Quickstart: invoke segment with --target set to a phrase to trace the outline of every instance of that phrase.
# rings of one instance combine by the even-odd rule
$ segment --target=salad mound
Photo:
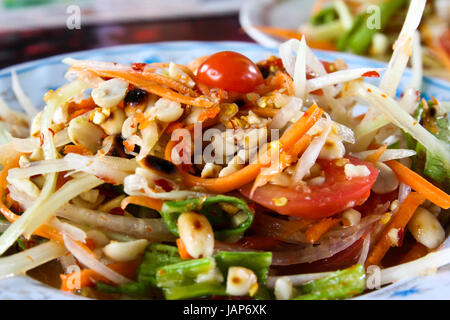
[[[224,51],[201,57],[186,65],[172,63],[134,63],[130,65],[66,58],[68,83],[44,95],[45,108],[38,112],[20,85],[18,75],[13,73],[13,89],[25,112],[12,111],[0,98],[0,157],[4,166],[0,173],[0,278],[40,270],[56,281],[60,289],[96,298],[200,299],[204,298],[289,299],[345,299],[450,263],[450,249],[441,247],[446,237],[445,228],[448,224],[450,163],[448,102],[433,99],[427,102],[413,85],[396,97],[397,88],[414,46],[412,41],[425,6],[425,0],[412,0],[388,67],[349,69],[344,61],[320,61],[305,39],[290,39],[280,46],[279,54],[256,63],[238,52]]]

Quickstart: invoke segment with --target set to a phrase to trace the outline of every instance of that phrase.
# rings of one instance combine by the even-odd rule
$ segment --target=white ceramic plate
[[[42,98],[48,90],[55,89],[65,83],[64,74],[68,67],[61,63],[62,59],[69,56],[79,59],[90,59],[122,63],[172,61],[185,64],[197,57],[216,52],[228,50],[236,51],[244,54],[256,62],[277,53],[276,49],[265,48],[253,43],[239,42],[168,42],[159,43],[121,46],[62,55],[22,64],[4,69],[0,71],[0,94],[12,107],[20,108],[13,96],[11,88],[11,70],[16,69],[23,87],[35,105],[42,108],[44,104]],[[359,297],[356,299],[450,299],[450,267],[441,269],[436,275],[406,279],[377,291]],[[82,299],[80,297],[62,292],[44,285],[26,276],[22,276],[0,280],[0,299]],[[321,59],[331,61],[341,57],[347,62],[350,68],[365,67],[384,67],[383,63],[347,54],[321,51],[316,51],[317,56]],[[424,78],[424,97],[432,95],[441,100],[450,100],[450,83],[438,79]],[[400,89],[407,86],[411,77],[411,72],[407,69],[400,85]]]

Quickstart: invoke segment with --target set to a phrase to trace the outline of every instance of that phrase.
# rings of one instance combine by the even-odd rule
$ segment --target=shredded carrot
[[[181,121],[177,121],[169,124],[166,128],[164,132],[166,134],[170,134],[174,132],[174,131],[183,127],[183,123]]]
[[[69,274],[60,274],[61,282],[61,290],[66,291],[71,291],[76,290],[87,287],[92,286],[95,282],[100,281],[108,283],[112,283],[108,279],[91,269],[86,269]],[[137,270],[141,262],[140,260],[135,260],[127,262],[120,262],[107,265],[110,269],[128,278],[135,278]],[[74,288],[74,280],[79,280],[79,288]]]
[[[124,146],[128,151],[133,152],[135,148],[135,145],[131,143],[127,142],[129,141],[124,140],[123,143]]]
[[[321,219],[319,222],[314,224],[307,229],[305,233],[306,241],[311,244],[313,244],[317,243],[321,236],[331,229],[333,227],[337,225],[340,221],[340,219],[330,218],[324,218],[326,219]]]
[[[268,183],[274,177],[279,174],[293,162],[297,157],[301,153],[307,148],[311,141],[311,135],[304,135],[301,139],[297,141],[289,152],[283,151],[285,150],[280,150],[280,154],[278,156],[278,161],[273,162],[270,168],[262,170],[258,176],[255,179],[253,186],[251,190],[251,195],[258,188]]]
[[[260,30],[260,31],[269,35],[285,39],[296,39],[301,40],[304,35],[301,33],[295,30],[286,29],[268,26],[257,26],[256,28]],[[312,48],[325,50],[336,51],[336,46],[332,42],[326,41],[316,41],[308,40],[308,45]]]
[[[64,154],[73,153],[82,155],[86,156],[93,155],[93,153],[85,147],[80,145],[66,145],[63,152]]]
[[[153,209],[158,211],[162,211],[161,210],[163,203],[163,201],[158,199],[154,199],[149,197],[141,196],[129,196],[125,198],[124,198],[121,203],[121,207],[124,211],[128,204],[135,204],[141,206],[142,206]]]
[[[370,162],[375,163],[379,160],[382,155],[386,150],[388,145],[386,144],[384,144],[378,148],[372,153],[367,156],[365,160],[366,161]]]
[[[185,104],[199,107],[208,108],[212,106],[213,102],[208,100],[204,97],[193,97],[184,95],[177,92],[171,89],[144,78],[142,74],[137,72],[131,71],[103,70],[90,70],[93,72],[102,77],[117,78],[127,81],[135,86],[144,90],[172,101],[176,101]]]
[[[389,236],[389,232],[393,229],[405,230],[404,229],[418,207],[425,201],[425,197],[420,194],[416,192],[410,192],[404,201],[401,205],[398,211],[391,220],[388,225],[383,231],[377,243],[370,252],[366,262],[366,267],[370,265],[379,265],[387,252],[392,245],[391,240]]]
[[[71,113],[70,114],[68,119],[69,121],[75,118],[88,112],[92,110],[92,108],[82,108],[84,109],[79,109],[75,110]]]
[[[3,164],[3,168],[0,173],[0,211],[7,220],[12,223],[18,220],[21,217],[13,212],[4,204],[3,199],[5,191],[6,183],[6,179],[8,174],[8,170],[18,166],[20,155],[17,158],[11,159],[6,160]],[[37,228],[34,233],[42,237],[53,240],[59,243],[63,244],[63,240],[62,236],[59,231],[52,227],[44,224]]]
[[[68,108],[68,112],[71,113],[75,111],[76,110],[84,109],[88,109],[90,110],[96,107],[96,105],[91,95],[87,98],[82,100],[78,103],[74,102],[75,101],[70,102]]]
[[[179,171],[183,177],[183,181],[188,187],[197,186],[201,186],[209,191],[217,193],[224,193],[241,187],[253,181],[258,175],[263,167],[268,165],[263,163],[260,161],[249,164],[243,168],[229,175],[218,178],[203,178],[192,175],[182,170]],[[283,150],[290,150],[308,131],[320,118],[324,111],[315,104],[306,111],[302,117],[287,130],[279,140]],[[165,155],[167,160],[171,162],[171,148],[166,148]],[[176,142],[169,144],[173,148],[176,144]]]
[[[158,84],[166,86],[172,89],[181,93],[186,94],[193,97],[197,97],[198,95],[195,91],[178,81],[173,79],[166,76],[151,72],[144,72],[143,75],[147,81],[148,80],[153,81]]]
[[[182,259],[193,259],[193,258],[188,252],[184,243],[181,238],[178,238],[176,241],[176,242],[178,249],[179,254]]]
[[[450,209],[450,196],[446,193],[432,184],[415,172],[410,169],[399,162],[394,160],[389,161],[385,162],[396,174],[399,180],[409,186],[416,191],[421,194],[434,204],[444,209]]]
[[[215,118],[219,113],[221,109],[220,106],[216,106],[207,109],[199,115],[198,121],[199,121],[203,122],[204,120],[209,119]]]

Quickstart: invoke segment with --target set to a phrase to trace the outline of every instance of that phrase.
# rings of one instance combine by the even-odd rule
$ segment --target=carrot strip
[[[284,133],[280,139],[282,146],[289,149],[302,137],[306,134],[309,130],[320,118],[323,115],[324,111],[315,104],[314,104],[305,112],[301,118],[297,121]]]
[[[289,152],[281,150],[278,156],[280,160],[273,162],[270,168],[262,170],[256,178],[253,185],[251,193],[252,195],[255,189],[266,184],[273,178],[280,173],[286,168],[296,159],[298,154],[303,152],[307,148],[311,141],[311,135],[305,135],[299,140],[295,144]]]
[[[176,91],[183,93],[183,94],[187,94],[193,97],[197,97],[198,95],[195,91],[178,81],[168,77],[155,73],[148,72],[144,72],[143,75],[146,80],[154,81],[154,82],[168,87]]]
[[[391,240],[389,236],[389,232],[393,229],[398,229],[402,230],[404,229],[416,210],[425,200],[425,197],[420,194],[416,192],[411,192],[406,198],[401,206],[399,210],[390,221],[388,226],[384,229],[377,243],[373,248],[369,254],[368,258],[366,262],[366,267],[370,265],[379,265],[387,252],[391,246]]]
[[[209,119],[215,118],[217,116],[221,110],[220,106],[216,106],[207,109],[199,115],[198,120],[199,121],[203,122],[204,120]]]
[[[325,219],[321,219],[318,223],[314,224],[306,230],[305,234],[306,240],[308,243],[313,244],[317,243],[321,236],[327,232],[329,230],[340,222],[340,219],[326,218]]]
[[[178,238],[176,241],[176,242],[178,249],[179,254],[182,259],[193,259],[193,258],[188,252],[184,243],[181,238]]]
[[[103,281],[101,282],[111,283],[108,279],[97,273],[91,269],[86,269],[69,274],[60,274],[61,282],[61,290],[66,291],[72,291],[91,286],[97,281]],[[134,278],[136,274],[138,268],[141,262],[140,260],[135,260],[127,262],[120,262],[107,265],[110,269],[128,278]],[[78,288],[74,288],[72,281],[76,279],[80,281]]]
[[[68,119],[69,121],[75,118],[88,112],[92,110],[94,108],[81,108],[83,109],[79,109],[75,110],[70,114]]]
[[[17,158],[7,160],[3,165],[3,168],[0,173],[0,211],[7,220],[12,223],[18,220],[21,217],[13,212],[4,204],[3,199],[5,193],[6,183],[6,179],[8,174],[8,170],[18,166],[18,163],[20,156],[16,157]],[[63,244],[64,242],[62,236],[59,231],[52,227],[44,224],[37,228],[34,233],[42,237],[53,240],[59,243]]]
[[[89,150],[83,146],[79,145],[66,145],[63,152],[64,154],[73,153],[74,153],[87,156],[89,155],[93,155],[93,153]]]
[[[263,167],[268,165],[260,161],[249,164],[243,168],[229,175],[218,178],[201,178],[190,174],[180,169],[184,184],[189,187],[197,186],[201,186],[209,191],[217,193],[224,193],[238,188],[253,181],[258,175]],[[280,139],[281,148],[285,150],[290,150],[308,131],[320,118],[324,111],[316,105],[313,105],[305,112],[303,116],[286,131]],[[171,162],[171,148],[166,148],[165,155],[167,160]],[[169,144],[173,148],[176,144],[176,142]]]
[[[433,203],[438,206],[444,209],[450,208],[450,196],[446,193],[432,184],[415,172],[410,169],[399,162],[394,160],[389,161],[385,162],[396,174],[399,180],[409,186],[416,191],[421,194]]]
[[[149,197],[141,196],[129,196],[125,198],[124,198],[121,203],[121,207],[124,211],[128,204],[135,204],[141,206],[142,206],[153,209],[158,211],[162,211],[161,210],[163,203],[163,201],[158,199],[154,199]]]
[[[372,153],[367,156],[365,160],[366,161],[373,163],[375,163],[379,160],[382,155],[386,150],[388,145],[386,144],[384,144],[378,148]]]
[[[169,134],[173,133],[176,129],[179,129],[183,127],[183,123],[181,121],[177,121],[169,124],[166,128],[164,132],[165,134]]]
[[[169,88],[160,85],[154,82],[147,79],[143,78],[142,74],[136,72],[128,71],[106,70],[90,70],[93,72],[102,77],[119,78],[123,80],[127,81],[135,86],[159,96],[160,96],[169,100],[176,101],[184,104],[191,105],[199,107],[208,108],[212,106],[213,102],[208,100],[204,97],[193,97],[184,95],[177,92]]]

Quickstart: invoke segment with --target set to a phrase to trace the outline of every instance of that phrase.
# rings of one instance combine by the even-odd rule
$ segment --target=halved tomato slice
[[[370,163],[354,158],[348,158],[350,164],[356,165],[364,165],[369,169],[370,174],[366,176],[358,176],[350,178],[346,177],[343,161],[329,160],[318,160],[325,174],[325,182],[320,185],[315,185],[304,187],[300,186],[296,187],[286,187],[270,184],[261,187],[256,189],[252,197],[249,197],[252,184],[248,184],[240,189],[241,193],[255,202],[280,214],[294,216],[309,219],[314,219],[328,217],[347,209],[360,205],[368,198],[372,186],[376,180],[379,171]],[[275,205],[274,200],[283,197],[287,199],[287,203],[282,206]]]

